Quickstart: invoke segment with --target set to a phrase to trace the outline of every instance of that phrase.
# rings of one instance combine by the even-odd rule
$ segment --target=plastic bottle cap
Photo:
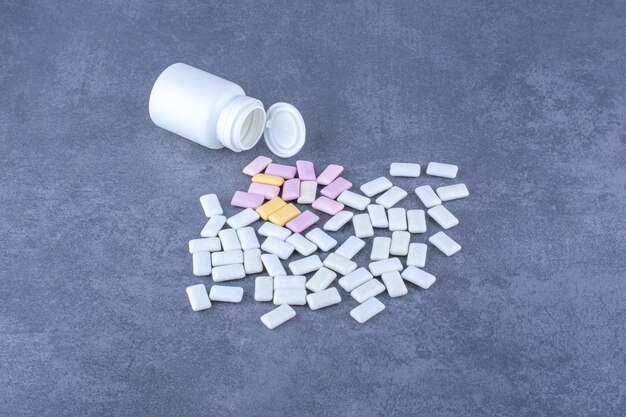
[[[306,133],[305,124],[301,114],[293,105],[286,103],[279,102],[272,105],[267,111],[267,120],[264,133],[265,141],[270,150],[276,155],[283,158],[291,157],[301,150],[305,142]]]

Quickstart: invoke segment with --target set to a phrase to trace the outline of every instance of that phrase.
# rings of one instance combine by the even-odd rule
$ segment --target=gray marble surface
[[[0,388],[0,415],[233,416],[612,416],[625,415],[626,151],[626,8],[624,2],[413,2],[303,2],[247,0],[239,3],[219,2],[0,2]],[[243,280],[244,300],[240,305],[218,304],[201,314],[190,311],[184,287],[211,280],[193,277],[186,241],[197,236],[205,221],[197,197],[213,191],[226,203],[234,191],[248,187],[241,168],[258,154],[270,155],[264,143],[251,152],[211,151],[155,127],[148,118],[147,103],[151,85],[161,70],[175,62],[186,62],[237,82],[267,105],[283,100],[298,106],[307,122],[307,143],[298,157],[314,161],[318,169],[331,162],[346,165],[345,176],[357,185],[388,172],[390,162],[451,162],[460,165],[458,180],[467,184],[472,196],[446,205],[461,221],[449,234],[463,244],[463,251],[449,259],[430,247],[426,269],[439,278],[428,292],[412,286],[408,295],[397,300],[381,296],[388,309],[364,326],[348,316],[356,302],[346,295],[342,304],[316,313],[300,307],[296,319],[271,332],[258,320],[271,306],[253,301],[253,278]],[[395,181],[405,189],[452,182],[424,177]],[[430,221],[428,235],[413,238],[422,242],[439,228]],[[421,206],[413,192],[403,206]],[[371,244],[356,259],[365,266]]]

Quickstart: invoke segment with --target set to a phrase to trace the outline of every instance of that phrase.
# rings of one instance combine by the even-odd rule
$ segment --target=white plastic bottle
[[[160,75],[153,86],[149,101],[149,111],[152,121],[158,126],[214,150],[225,147],[237,152],[251,149],[264,133],[266,143],[272,152],[278,156],[286,158],[296,154],[304,144],[306,132],[303,118],[295,107],[287,103],[275,103],[266,112],[261,101],[247,96],[242,88],[234,83],[186,64],[176,63],[165,69]]]

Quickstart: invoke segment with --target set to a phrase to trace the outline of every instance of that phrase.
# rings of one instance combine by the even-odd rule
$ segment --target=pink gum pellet
[[[295,177],[296,173],[296,167],[279,164],[274,163],[270,163],[265,170],[265,174],[273,175],[281,177],[285,179],[291,179]]]
[[[243,169],[243,173],[247,175],[252,176],[262,172],[272,161],[270,158],[263,156],[259,156],[255,159],[245,167]]]
[[[328,185],[339,176],[344,169],[344,167],[339,165],[331,164],[317,177],[318,184],[323,185]]]
[[[286,224],[286,227],[291,230],[295,233],[299,233],[316,223],[319,219],[319,217],[311,211],[307,210]]]
[[[298,178],[303,181],[315,181],[316,179],[313,163],[311,161],[297,160],[296,165],[298,174]]]
[[[341,177],[339,177],[331,183],[322,189],[321,189],[320,193],[325,196],[332,199],[336,199],[342,192],[347,190],[352,187],[352,183]]]
[[[257,183],[251,183],[248,190],[249,193],[259,194],[264,196],[264,198],[269,200],[274,198],[278,196],[280,192],[280,187],[265,184]]]
[[[264,201],[264,197],[263,195],[246,192],[240,191],[236,191],[231,201],[231,205],[238,207],[247,208],[251,208],[255,209],[262,205]]]
[[[291,179],[284,182],[282,192],[282,199],[285,201],[290,201],[295,200],[299,197],[300,193],[300,179]]]
[[[340,203],[336,201],[323,196],[322,196],[313,202],[312,207],[318,210],[331,215],[335,215],[344,208],[344,204]]]

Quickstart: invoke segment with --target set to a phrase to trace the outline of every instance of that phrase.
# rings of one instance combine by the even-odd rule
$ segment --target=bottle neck
[[[218,138],[223,145],[236,152],[240,152],[251,148],[258,142],[262,135],[265,127],[266,119],[266,114],[262,103],[258,100],[244,95],[240,95],[232,98],[224,107],[218,116],[216,132]]]

